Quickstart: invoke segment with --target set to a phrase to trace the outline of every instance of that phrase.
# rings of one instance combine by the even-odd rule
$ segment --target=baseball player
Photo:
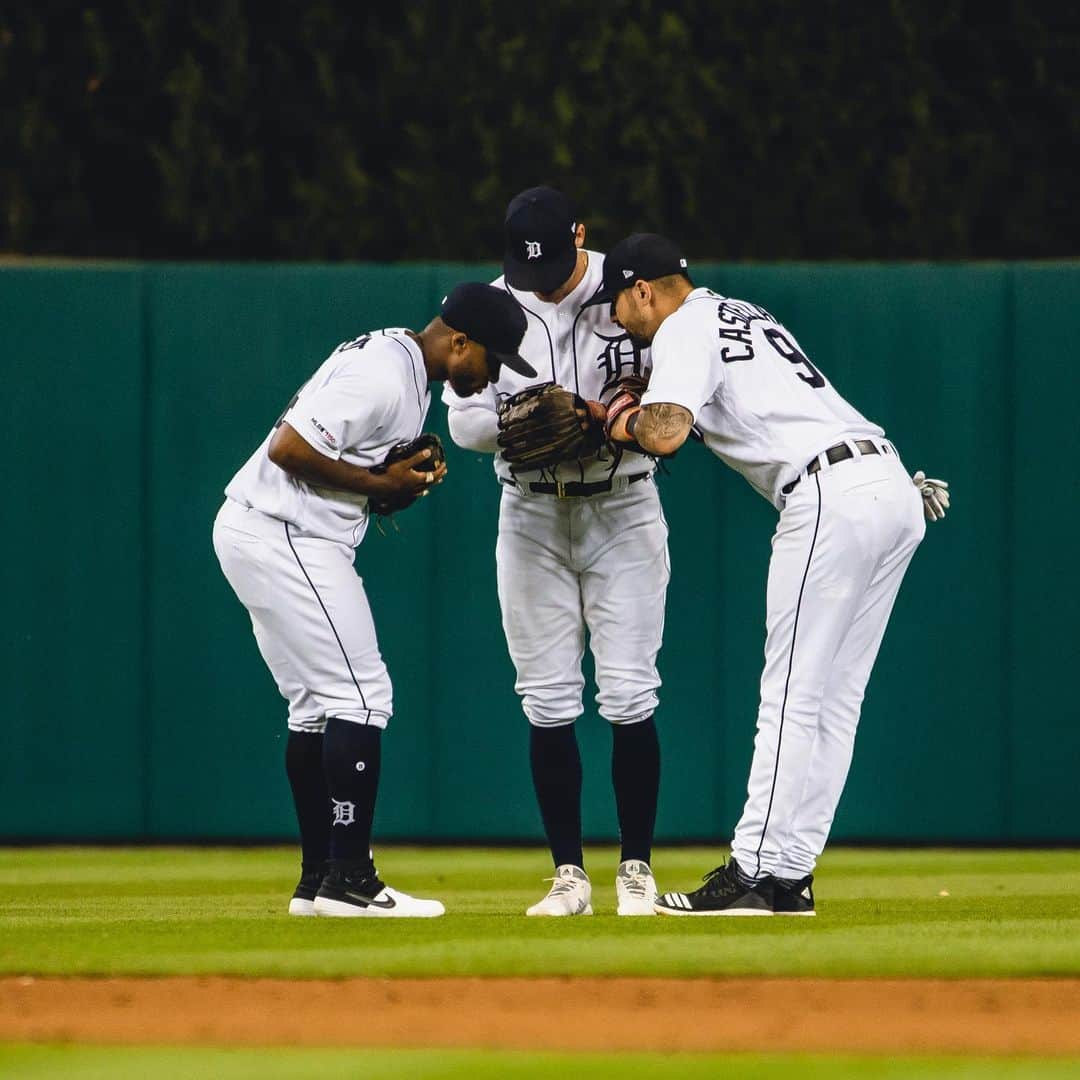
[[[395,328],[372,332],[340,345],[301,388],[256,451],[228,485],[213,530],[214,547],[226,578],[249,613],[259,650],[288,705],[287,769],[301,836],[303,869],[288,910],[293,915],[421,917],[442,916],[445,907],[437,900],[417,899],[384,884],[375,872],[370,845],[381,758],[381,735],[392,714],[392,693],[362,582],[353,569],[354,553],[367,528],[373,501],[401,509],[442,481],[447,469],[427,449],[386,465],[391,448],[420,434],[430,403],[429,381],[446,381],[463,400],[482,391],[505,365],[526,378],[535,373],[517,354],[525,321],[519,307],[502,291],[481,283],[466,283],[452,290],[435,319],[420,333]]]
[[[606,258],[603,287],[589,303],[606,305],[633,338],[651,343],[653,368],[647,391],[637,400],[626,392],[607,409],[609,436],[661,456],[675,452],[696,425],[710,451],[741,474],[780,511],[768,575],[766,655],[747,801],[734,835],[730,862],[708,874],[697,891],[662,895],[655,910],[668,915],[814,915],[813,870],[824,846],[848,772],[863,695],[902,577],[925,531],[924,517],[937,520],[948,506],[947,483],[909,477],[885,432],[849,405],[802,350],[793,335],[761,306],[693,286],[685,259],[671,242],[655,234],[636,234],[620,242]]]
[[[585,306],[602,284],[604,256],[584,247],[585,233],[564,194],[546,186],[524,190],[510,202],[506,212],[504,274],[493,283],[512,299],[528,322],[520,352],[537,371],[535,377],[504,369],[484,392],[466,398],[452,385],[443,389],[452,439],[468,450],[494,453],[495,475],[502,488],[496,556],[498,590],[504,631],[516,672],[516,689],[529,724],[531,774],[556,873],[548,894],[526,910],[529,916],[591,915],[591,883],[584,866],[581,829],[582,768],[574,724],[583,711],[582,662],[587,632],[595,663],[598,708],[613,732],[612,774],[621,840],[621,859],[614,877],[619,915],[652,915],[656,886],[650,865],[660,771],[659,741],[652,714],[658,706],[656,657],[661,641],[669,569],[666,526],[653,478],[655,461],[636,450],[595,449],[588,456],[539,469],[515,468],[500,449],[500,409],[519,392],[552,381],[580,396],[586,426],[605,414],[599,400],[623,379],[647,374],[649,354],[613,322],[606,308]]]

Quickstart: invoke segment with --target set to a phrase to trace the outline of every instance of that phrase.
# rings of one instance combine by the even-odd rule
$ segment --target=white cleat
[[[290,901],[288,910],[288,914],[292,916],[312,917],[316,914],[313,900],[296,897],[294,896]]]
[[[314,900],[314,914],[318,916],[341,917],[411,917],[430,918],[444,915],[445,907],[440,901],[416,898],[385,885],[375,876],[350,876],[338,870],[331,870],[324,880]]]
[[[616,879],[617,914],[621,916],[654,916],[656,913],[653,906],[658,896],[657,886],[649,864],[639,860],[626,860],[619,864]]]
[[[550,891],[543,899],[526,910],[526,916],[557,916],[592,915],[591,898],[591,882],[582,868],[569,864],[557,866]]]

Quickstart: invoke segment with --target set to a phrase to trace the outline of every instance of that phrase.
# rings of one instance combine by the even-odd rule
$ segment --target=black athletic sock
[[[322,869],[329,856],[330,831],[329,800],[323,766],[323,733],[289,731],[285,754],[286,770],[291,790],[301,838],[302,856],[302,873],[310,873]]]
[[[626,725],[613,724],[612,775],[621,837],[621,860],[635,859],[650,862],[658,799],[660,771],[660,746],[654,721],[651,716],[644,721]]]
[[[330,823],[330,858],[334,864],[360,873],[373,872],[370,853],[372,828],[381,764],[381,729],[332,717],[327,720],[323,752],[323,762],[328,792],[331,800]]]
[[[766,874],[756,878],[745,872],[737,861],[732,857],[729,862],[734,866],[737,879],[742,886],[747,889],[751,889],[770,876]]]
[[[530,725],[530,759],[533,781],[546,835],[555,865],[571,864],[584,868],[581,833],[581,802],[582,768],[574,724],[545,728]]]

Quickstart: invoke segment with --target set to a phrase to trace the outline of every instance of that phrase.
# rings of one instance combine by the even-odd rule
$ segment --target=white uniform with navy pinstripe
[[[294,731],[322,732],[328,715],[384,728],[392,714],[392,687],[378,646],[369,604],[352,559],[368,525],[367,497],[308,485],[275,466],[266,454],[274,429],[226,487],[226,500],[214,523],[214,546],[226,578],[248,610],[259,649],[288,705],[288,727]],[[382,461],[392,445],[418,436],[431,402],[421,350],[403,329],[387,329],[344,343],[322,364],[281,417],[321,454],[367,468]]]
[[[744,874],[797,879],[812,872],[823,849],[848,772],[864,693],[903,575],[925,530],[922,499],[884,433],[849,405],[804,354],[791,334],[761,307],[698,288],[662,324],[652,343],[653,374],[642,404],[673,403],[689,410],[708,447],[780,510],[768,575],[765,659],[753,759],[744,811],[735,831],[732,852]]]
[[[656,661],[662,638],[665,595],[670,574],[666,526],[653,478],[654,460],[636,453],[613,453],[605,448],[587,460],[562,463],[551,469],[514,475],[496,448],[499,402],[531,385],[554,381],[588,399],[600,399],[603,387],[623,375],[648,373],[648,350],[637,347],[611,318],[608,306],[581,306],[601,287],[604,255],[589,250],[587,272],[572,292],[557,303],[547,303],[533,293],[512,289],[501,276],[493,283],[510,293],[526,313],[527,329],[519,350],[538,372],[532,379],[502,367],[499,380],[479,394],[463,399],[446,383],[443,390],[452,438],[463,448],[495,453],[494,469],[503,487],[496,554],[498,592],[507,644],[516,669],[516,690],[529,723],[542,728],[572,724],[583,711],[583,655],[587,636],[594,656],[599,713],[612,724],[630,724],[650,718],[658,704],[659,678]],[[578,497],[578,484],[601,490]]]

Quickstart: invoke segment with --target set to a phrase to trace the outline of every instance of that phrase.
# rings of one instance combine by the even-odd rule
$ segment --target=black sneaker
[[[774,894],[773,909],[775,915],[794,916],[816,916],[815,903],[812,888],[813,874],[794,881],[788,881],[773,877]]]
[[[653,905],[657,913],[669,915],[732,916],[768,916],[773,914],[773,878],[765,878],[747,887],[739,878],[737,863],[733,857],[728,863],[709,872],[704,878],[705,884],[696,891],[689,893],[665,893]]]
[[[321,916],[352,917],[436,917],[446,913],[441,901],[415,898],[385,885],[371,867],[352,871],[342,867],[331,867],[318,890],[314,900],[314,914]]]
[[[316,869],[303,872],[291,898],[288,911],[290,915],[299,916],[315,916],[314,901],[325,874],[325,866]]]

